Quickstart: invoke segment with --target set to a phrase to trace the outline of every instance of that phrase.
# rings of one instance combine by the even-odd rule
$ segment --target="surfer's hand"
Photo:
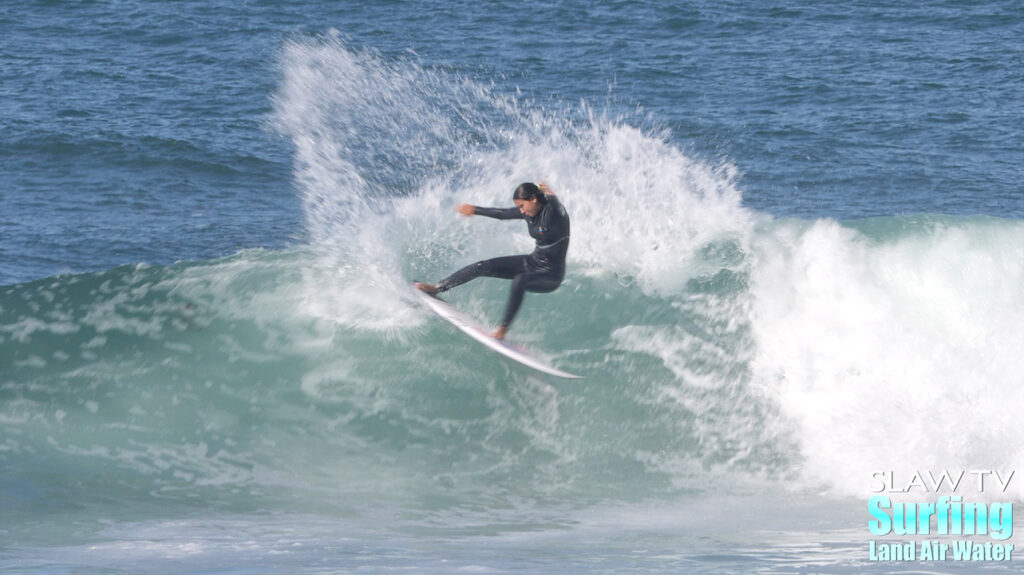
[[[547,183],[542,181],[538,186],[541,191],[546,195],[550,195],[554,196],[556,194]]]
[[[460,214],[464,216],[473,216],[475,213],[475,206],[468,204],[463,203],[456,206],[455,210]]]

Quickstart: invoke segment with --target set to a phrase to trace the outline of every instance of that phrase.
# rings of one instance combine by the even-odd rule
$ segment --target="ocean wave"
[[[746,492],[755,483],[860,495],[874,470],[904,466],[1012,468],[1021,458],[1011,419],[1024,402],[1019,386],[1024,308],[1024,224],[996,218],[903,216],[853,222],[775,219],[744,207],[734,167],[691,158],[657,131],[587,109],[549,110],[496,97],[473,81],[347,49],[337,38],[296,41],[283,51],[284,82],[275,99],[277,128],[296,143],[295,182],[304,202],[309,243],[280,251],[251,250],[223,259],[160,266],[125,266],[91,274],[65,275],[0,288],[0,459],[27,502],[10,508],[31,509],[49,499],[99,506],[114,498],[246,511],[258,508],[370,513],[384,502],[429,520],[454,508],[467,513],[534,508],[539,501],[566,505],[681,497],[710,490]],[[529,296],[509,335],[584,380],[554,381],[485,351],[416,305],[408,280],[438,278],[478,258],[530,250],[525,230],[512,224],[456,217],[450,208],[459,201],[503,206],[520,180],[550,181],[572,216],[573,233],[567,282],[553,294]],[[508,289],[498,280],[479,280],[450,293],[455,304],[487,323],[498,320]]]

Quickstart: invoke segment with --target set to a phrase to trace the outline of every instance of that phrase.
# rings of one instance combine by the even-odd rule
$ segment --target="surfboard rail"
[[[521,364],[546,374],[568,379],[583,379],[580,376],[566,372],[549,365],[527,349],[508,341],[496,339],[483,327],[472,318],[446,301],[436,296],[428,294],[418,289],[413,284],[413,290],[427,306],[434,313],[485,346]]]

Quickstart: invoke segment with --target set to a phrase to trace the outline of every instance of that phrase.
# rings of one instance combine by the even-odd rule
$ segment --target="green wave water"
[[[776,248],[741,254],[737,272],[718,267],[731,246],[706,246],[705,263],[717,272],[696,275],[676,294],[654,296],[614,275],[573,273],[555,295],[530,297],[513,335],[585,380],[553,381],[486,351],[416,306],[400,281],[383,281],[366,297],[395,321],[386,327],[369,321],[372,308],[331,290],[341,275],[308,250],[246,252],[225,260],[162,267],[130,266],[93,274],[60,276],[0,290],[0,422],[6,521],[29,525],[84,509],[117,519],[210,510],[235,513],[297,511],[352,517],[387,507],[415,526],[483,531],[544,526],[561,510],[609,502],[688,499],[722,489],[743,493],[753,482],[794,480],[856,492],[844,479],[878,463],[875,434],[905,435],[919,455],[975,463],[1017,460],[1016,442],[1004,442],[1019,373],[1021,244],[1021,225],[997,220],[925,222],[891,219],[847,227],[833,222],[769,224],[759,242]],[[454,301],[482,317],[498,317],[504,302],[504,284],[484,279],[458,294]],[[930,436],[935,417],[989,443],[992,453]],[[844,437],[850,449],[839,455],[819,448],[825,434]],[[884,421],[913,415],[902,401],[932,404],[916,423]],[[444,516],[479,513],[488,519],[471,526],[446,524]],[[1001,389],[999,406],[983,391]],[[900,457],[897,441],[887,449]]]
[[[81,276],[63,276],[4,289],[2,297],[3,378],[3,456],[13,499],[4,503],[30,516],[62,499],[68,505],[96,505],[136,512],[154,502],[168,509],[206,507],[235,511],[282,507],[312,510],[331,507],[343,515],[408,496],[400,506],[413,511],[509,504],[515,499],[577,501],[642,497],[649,492],[675,491],[680,465],[703,469],[726,465],[773,471],[786,450],[758,438],[764,407],[722,407],[730,395],[747,394],[741,377],[733,387],[693,389],[688,406],[664,399],[678,378],[653,349],[638,349],[637,339],[671,324],[689,325],[697,339],[686,346],[706,350],[690,369],[712,373],[743,368],[721,357],[743,340],[713,335],[717,321],[597,278],[572,278],[555,297],[533,299],[516,326],[517,339],[545,353],[555,363],[583,371],[588,378],[580,383],[553,382],[477,347],[417,307],[405,293],[387,293],[387,307],[407,325],[403,328],[354,327],[311,311],[330,299],[329,285],[306,275],[318,263],[303,251],[247,252],[227,260],[167,267],[127,267]],[[467,307],[495,315],[503,304],[504,289],[485,282],[460,300]],[[640,310],[655,325],[620,324],[624,307]],[[596,315],[604,307],[618,310],[618,320]]]

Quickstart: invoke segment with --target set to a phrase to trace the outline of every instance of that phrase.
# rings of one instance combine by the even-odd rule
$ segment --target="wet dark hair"
[[[534,183],[526,182],[528,183],[523,183],[516,188],[513,195],[513,200],[528,200],[535,199],[542,204],[547,202],[547,198],[540,188]]]

